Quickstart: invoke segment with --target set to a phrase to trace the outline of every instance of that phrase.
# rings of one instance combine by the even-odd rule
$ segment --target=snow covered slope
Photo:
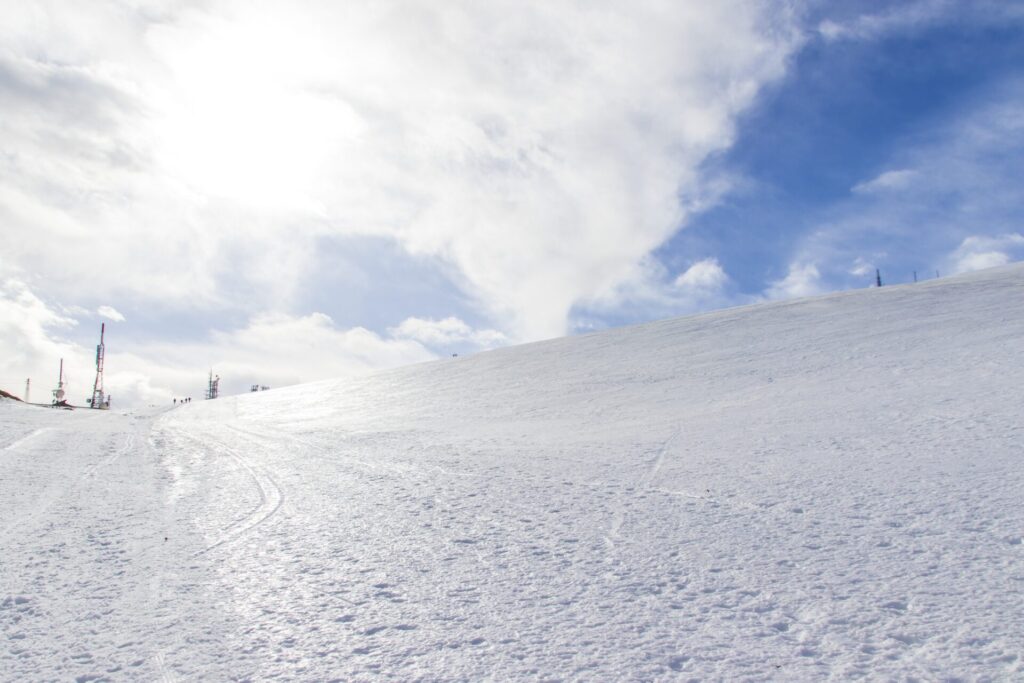
[[[0,510],[4,517],[0,586],[0,671],[13,679],[57,677],[531,680],[942,678],[996,679],[1024,677],[1024,353],[1024,267],[1018,265],[952,279],[736,309],[418,365],[357,380],[331,381],[187,406],[157,416],[53,413],[10,404],[0,407]]]

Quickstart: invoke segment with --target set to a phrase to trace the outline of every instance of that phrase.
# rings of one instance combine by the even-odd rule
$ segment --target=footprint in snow
[[[689,656],[681,655],[670,657],[668,664],[670,669],[674,671],[680,671],[684,666],[691,658]]]

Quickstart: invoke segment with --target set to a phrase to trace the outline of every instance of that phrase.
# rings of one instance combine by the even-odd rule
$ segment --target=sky
[[[0,387],[21,396],[30,377],[33,401],[48,401],[63,357],[73,403],[91,395],[100,324],[107,323],[105,385],[116,407],[201,397],[211,368],[227,394],[356,374],[671,316],[873,285],[877,268],[885,284],[905,283],[1024,260],[1024,10],[1024,0],[790,1],[488,2],[159,0],[0,2]]]

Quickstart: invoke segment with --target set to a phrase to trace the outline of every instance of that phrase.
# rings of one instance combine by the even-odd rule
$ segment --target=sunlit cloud
[[[103,305],[98,308],[96,312],[99,316],[115,322],[125,322],[125,317],[121,313],[111,306]]]
[[[573,325],[576,332],[607,328],[609,319],[616,324],[623,324],[694,313],[725,307],[750,303],[756,300],[757,296],[743,295],[735,290],[735,285],[716,257],[708,257],[692,263],[679,273],[674,274],[655,258],[644,259],[625,280],[580,304],[574,311]]]
[[[1020,3],[1001,0],[976,0],[966,3],[955,0],[909,0],[904,2],[869,5],[871,10],[841,19],[826,18],[817,25],[817,33],[827,41],[858,40],[870,41],[927,29],[943,23],[950,23],[1003,26],[1010,22],[1024,20],[1024,7]]]
[[[950,258],[952,272],[956,273],[967,272],[1005,265],[1014,260],[1024,258],[1024,235],[1013,233],[991,237],[987,236],[972,236],[965,238]]]
[[[695,263],[677,277],[674,282],[675,286],[682,289],[715,290],[720,288],[727,282],[728,277],[716,258],[708,258]]]
[[[940,19],[952,9],[956,3],[952,0],[913,0],[886,7],[879,11],[860,14],[846,21],[824,20],[818,27],[818,31],[821,36],[830,41],[843,40],[864,40],[878,38],[893,32],[929,24]]]
[[[866,194],[904,189],[910,186],[918,172],[912,169],[887,170],[876,177],[858,184],[851,188],[851,193]]]
[[[413,317],[407,318],[398,327],[388,330],[392,337],[399,339],[412,339],[431,347],[449,347],[454,345],[469,344],[474,347],[489,348],[508,343],[508,338],[502,333],[494,329],[475,330],[459,318],[452,316],[441,320],[424,319]]]
[[[786,299],[816,295],[827,291],[821,281],[821,275],[816,265],[811,263],[791,264],[785,277],[771,284],[764,293],[768,299]]]
[[[21,397],[26,380],[31,379],[34,385],[33,400],[49,403],[49,390],[55,388],[59,379],[61,358],[66,361],[65,374],[83,382],[89,372],[89,352],[66,339],[66,334],[78,324],[76,320],[52,307],[36,295],[22,282],[8,278],[0,282],[0,341],[3,345],[3,352],[0,356],[0,387]]]
[[[345,377],[434,359],[438,356],[414,339],[382,336],[363,328],[340,328],[325,314],[315,313],[305,316],[270,314],[255,317],[238,330],[220,330],[193,340],[174,343],[160,341],[130,344],[116,332],[108,329],[105,386],[117,406],[170,402],[172,397],[201,396],[207,370],[214,370],[223,378],[224,393],[245,392],[251,384],[281,386],[333,377]],[[79,323],[35,295],[24,283],[8,279],[0,287],[0,336],[6,352],[0,357],[0,387],[9,390],[22,386],[30,377],[43,397],[51,382],[56,385],[59,363],[62,358],[71,403],[82,403],[95,378],[95,348],[70,341],[65,335]]]
[[[413,3],[337,3],[310,1],[285,6],[217,0],[196,4],[108,5],[83,10],[44,4],[0,28],[0,38],[9,49],[0,78],[9,155],[0,162],[0,216],[13,243],[13,263],[33,263],[50,295],[124,307],[113,295],[175,307],[291,310],[303,297],[301,274],[318,258],[315,241],[325,236],[379,235],[452,268],[467,297],[514,341],[564,334],[571,306],[629,277],[638,262],[684,224],[688,215],[719,191],[698,169],[707,156],[732,144],[736,117],[750,106],[764,85],[780,77],[800,39],[793,13],[750,0],[596,7],[583,3],[472,3],[431,7]]]

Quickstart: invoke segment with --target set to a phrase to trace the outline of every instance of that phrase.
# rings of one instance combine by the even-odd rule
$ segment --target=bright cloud
[[[880,7],[877,11],[861,13],[842,19],[825,19],[817,27],[818,32],[826,41],[853,40],[874,40],[933,27],[942,23],[977,24],[1004,27],[1007,23],[1024,19],[1024,7],[1018,2],[1007,2],[1003,0],[973,0],[965,3],[954,0],[906,0],[898,3],[879,3]],[[850,3],[854,9],[860,6]]]
[[[216,332],[209,345],[197,345],[184,356],[179,356],[174,350],[158,346],[172,358],[196,357],[202,353],[222,376],[252,379],[245,382],[279,386],[339,376],[347,376],[434,359],[434,355],[414,341],[389,339],[363,328],[339,329],[327,315],[314,313],[307,316],[267,315],[256,317],[243,329],[227,332]]]
[[[623,281],[603,291],[597,296],[583,301],[574,309],[573,324],[574,331],[588,331],[608,327],[608,320],[618,324],[636,323],[654,319],[694,313],[729,306],[750,303],[757,298],[736,293],[734,283],[715,257],[709,257],[696,262],[674,277],[663,264],[653,258],[644,259]]]
[[[389,332],[394,338],[415,340],[431,347],[444,347],[468,343],[476,347],[487,348],[505,344],[509,341],[504,334],[493,329],[475,330],[459,318],[451,317],[440,320],[425,319],[410,317],[405,320],[396,328],[392,328]]]
[[[117,322],[124,322],[125,318],[121,313],[111,306],[102,305],[96,311],[99,316]]]
[[[721,288],[729,279],[716,258],[709,258],[696,262],[674,280],[675,287],[687,289],[715,290]]]
[[[221,375],[225,394],[246,391],[250,384],[281,386],[331,377],[348,376],[435,359],[435,355],[415,340],[384,337],[362,328],[339,329],[328,316],[316,312],[306,316],[268,315],[257,316],[241,329],[215,332],[206,338],[172,344],[161,342],[129,345],[115,334],[108,334],[105,388],[114,398],[115,407],[143,403],[162,403],[176,396],[201,396],[207,367]],[[56,385],[59,360],[63,359],[71,403],[81,403],[91,391],[95,374],[94,349],[66,340],[63,335],[78,324],[32,293],[24,283],[8,279],[0,288],[0,338],[5,352],[0,355],[0,387],[20,395],[25,379],[31,377],[35,386],[33,400],[48,402],[50,385]]]
[[[849,271],[850,275],[861,276],[865,276],[874,273],[876,268],[873,263],[867,261],[861,257],[857,257]]]
[[[951,265],[953,273],[967,272],[1004,265],[1014,260],[1024,257],[1024,235],[1013,233],[993,237],[983,236],[972,236],[965,238],[951,257]]]
[[[203,3],[111,3],[87,8],[73,3],[44,3],[6,11],[0,40],[7,48],[0,59],[0,140],[0,218],[12,273],[31,264],[52,297],[121,304],[116,296],[181,309],[228,307],[259,315],[268,310],[293,310],[310,283],[301,277],[319,257],[315,244],[323,236],[374,235],[396,240],[406,251],[445,263],[470,300],[514,340],[562,335],[572,305],[629,278],[639,262],[719,190],[699,170],[707,156],[732,144],[736,117],[751,105],[763,85],[781,76],[798,41],[794,16],[776,4],[751,1],[609,4],[532,2],[450,3],[248,3],[214,0]]]
[[[901,169],[886,171],[871,180],[865,181],[854,186],[851,191],[855,193],[867,194],[871,193],[902,189],[908,187],[918,173],[918,172],[912,169]]]
[[[773,282],[765,292],[765,296],[770,299],[785,299],[817,295],[826,291],[821,282],[821,276],[816,265],[811,263],[805,264],[791,264],[786,276],[780,280]]]
[[[886,7],[880,12],[862,14],[843,22],[827,19],[819,24],[818,31],[824,38],[831,41],[845,39],[874,39],[896,31],[933,23],[948,13],[954,4],[951,0],[914,0]]]
[[[972,252],[965,255],[957,260],[954,266],[954,272],[967,272],[1005,265],[1010,262],[1010,258],[1006,253],[993,251],[994,252]]]
[[[158,343],[139,345],[128,351],[114,351],[113,340],[108,347],[107,366],[113,370],[107,376],[108,391],[121,398],[120,405],[139,400],[164,402],[173,396],[201,397],[207,368],[220,375],[222,392],[228,394],[245,392],[253,384],[277,387],[335,377],[354,376],[370,372],[435,359],[435,355],[415,341],[385,338],[363,328],[340,329],[326,315],[315,313],[306,316],[267,315],[255,317],[242,329],[215,332],[207,339],[175,344]]]
[[[83,380],[88,376],[89,352],[63,337],[78,323],[74,319],[61,314],[33,293],[24,283],[11,279],[0,282],[0,341],[3,351],[0,355],[0,387],[21,397],[26,378],[33,380],[32,400],[50,402],[49,390],[57,386],[61,358],[65,360],[65,371],[68,376]]]

